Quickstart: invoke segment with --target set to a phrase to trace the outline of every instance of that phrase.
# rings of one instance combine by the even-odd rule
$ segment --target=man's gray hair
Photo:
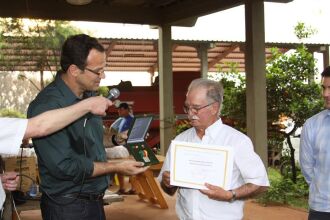
[[[224,92],[223,87],[221,82],[218,82],[211,80],[203,78],[199,78],[194,80],[190,83],[190,84],[188,88],[188,92],[197,88],[205,88],[207,89],[207,93],[206,95],[209,100],[210,98],[210,101],[215,101],[219,103],[220,105],[222,104]]]

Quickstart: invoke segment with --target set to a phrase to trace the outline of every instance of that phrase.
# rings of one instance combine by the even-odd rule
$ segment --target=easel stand
[[[139,198],[143,200],[147,200],[151,203],[153,204],[157,204],[163,209],[167,209],[168,207],[167,203],[158,185],[155,180],[153,173],[153,171],[150,167],[148,170],[143,173],[131,177],[131,183],[133,187],[137,190]]]

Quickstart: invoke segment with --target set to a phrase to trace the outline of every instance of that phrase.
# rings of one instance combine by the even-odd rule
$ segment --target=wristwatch
[[[234,202],[236,199],[236,192],[233,190],[229,190],[232,194],[232,198],[228,201],[230,202]]]

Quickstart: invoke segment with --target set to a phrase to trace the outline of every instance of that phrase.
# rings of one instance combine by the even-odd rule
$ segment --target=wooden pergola
[[[264,0],[157,0],[92,0],[91,3],[84,5],[74,5],[70,4],[65,0],[18,0],[14,1],[10,0],[1,0],[0,17],[18,17],[48,19],[94,21],[126,23],[141,24],[148,24],[157,26],[159,31],[159,37],[157,50],[158,54],[159,89],[160,99],[160,113],[161,153],[165,154],[170,142],[173,137],[172,128],[174,120],[174,115],[172,106],[173,100],[173,83],[172,70],[174,66],[172,62],[173,53],[172,55],[173,43],[171,37],[171,26],[193,26],[199,16],[205,15],[241,5],[245,5],[245,20],[246,40],[244,50],[245,69],[247,80],[247,133],[252,140],[258,153],[266,165],[267,159],[266,88],[265,69],[265,42],[264,19]],[[208,57],[206,50],[202,50],[200,56],[201,63],[207,63]],[[205,77],[207,70],[207,66],[200,66],[201,75]],[[293,0],[267,0],[267,2],[273,2],[286,3]]]
[[[178,40],[172,40],[172,71],[178,74],[181,72],[201,72],[202,68],[206,72],[229,72],[233,67],[239,72],[245,72],[245,42],[239,41],[222,41]],[[98,38],[99,42],[106,48],[107,60],[105,70],[111,72],[148,72],[152,75],[158,71],[158,39],[152,39],[102,38]],[[16,49],[22,47],[18,38],[15,44],[15,40],[11,39],[9,44],[3,44],[1,48],[2,54],[6,57],[5,61],[0,61],[0,70],[6,70],[5,66],[12,66],[13,70],[18,71],[51,71],[56,72],[59,67],[60,53],[60,50],[56,50],[44,48],[37,49],[35,48],[28,48]],[[265,59],[269,60],[272,54],[271,52],[272,48],[278,48],[280,52],[284,53],[291,49],[295,49],[298,45],[297,43],[287,43],[265,42]],[[304,44],[310,52],[326,53],[323,49],[330,45],[313,43],[314,44]],[[44,59],[45,54],[49,54],[47,58],[49,65],[40,67],[39,61]],[[205,52],[208,58],[202,62],[201,56]],[[22,50],[24,50],[24,55],[22,58]]]

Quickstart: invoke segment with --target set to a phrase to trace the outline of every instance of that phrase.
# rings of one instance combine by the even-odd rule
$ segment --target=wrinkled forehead
[[[197,87],[189,90],[186,95],[186,103],[192,103],[199,102],[207,100],[207,89],[203,87]]]

